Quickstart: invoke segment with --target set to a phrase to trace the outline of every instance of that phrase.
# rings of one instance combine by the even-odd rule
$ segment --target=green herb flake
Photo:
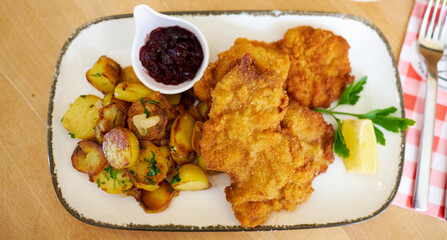
[[[69,133],[71,132],[67,133],[70,135],[73,140],[75,138],[75,134],[73,133]]]
[[[80,97],[85,98],[87,96],[85,95],[80,95]]]
[[[157,166],[157,162],[155,158],[156,155],[155,154],[153,151],[151,151],[152,155],[152,157],[149,162],[149,166],[150,170],[147,175],[147,176],[152,177],[160,173],[162,173],[160,169]],[[145,160],[146,162],[146,157]]]
[[[124,181],[122,180],[118,180],[117,175],[118,174],[120,170],[112,168],[110,165],[108,167],[104,169],[104,172],[108,173],[106,174],[103,175],[106,177],[107,181],[109,181],[109,177],[113,180],[114,189],[116,188],[116,184],[117,182],[120,186],[125,187]],[[107,174],[109,175],[108,177]]]
[[[146,118],[149,118],[150,117],[150,113],[146,108],[144,101],[144,98],[142,98],[141,97],[140,102],[143,106],[144,110],[145,115],[146,113]]]
[[[95,106],[93,104],[89,106],[89,108],[93,108]]]
[[[96,182],[97,184],[98,189],[100,186],[100,182],[98,178]]]
[[[170,183],[171,185],[177,183],[181,181],[179,174],[178,172],[175,176],[174,174],[172,181]]]
[[[161,102],[153,100],[149,100],[149,103],[154,104],[161,104]]]
[[[96,74],[92,74],[90,75],[96,77],[100,77],[103,76],[99,73],[94,73]]]

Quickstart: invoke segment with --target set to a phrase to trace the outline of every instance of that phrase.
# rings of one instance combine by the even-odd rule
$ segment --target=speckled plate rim
[[[401,131],[401,149],[398,167],[398,172],[394,187],[385,203],[377,210],[368,216],[336,222],[323,224],[303,224],[282,226],[276,225],[264,225],[251,228],[244,228],[238,225],[230,226],[226,226],[218,225],[206,227],[202,227],[183,225],[155,225],[131,224],[124,226],[107,223],[88,218],[79,213],[68,204],[62,195],[58,182],[58,177],[55,171],[55,165],[52,147],[53,143],[53,120],[54,98],[62,60],[67,50],[74,39],[84,30],[90,26],[104,21],[128,18],[132,18],[133,14],[123,14],[98,18],[90,21],[84,24],[74,31],[68,38],[62,48],[58,58],[53,76],[53,80],[49,99],[49,103],[47,119],[47,142],[49,166],[54,188],[58,198],[65,209],[73,216],[77,219],[85,223],[100,227],[104,227],[114,229],[141,230],[152,231],[171,231],[194,232],[213,232],[236,231],[260,231],[283,230],[290,230],[341,226],[365,221],[377,216],[385,210],[392,202],[397,192],[400,183],[403,170],[404,155],[405,149],[405,131]],[[247,14],[255,16],[275,16],[277,17],[286,15],[309,16],[324,16],[335,17],[343,19],[349,19],[360,22],[374,30],[383,41],[386,47],[395,71],[396,86],[399,94],[401,109],[400,113],[401,117],[405,117],[403,96],[401,83],[397,68],[397,64],[388,41],[378,27],[367,20],[353,15],[343,13],[321,12],[297,11],[194,11],[190,12],[164,12],[164,14],[173,15],[196,15],[201,16],[214,15]]]

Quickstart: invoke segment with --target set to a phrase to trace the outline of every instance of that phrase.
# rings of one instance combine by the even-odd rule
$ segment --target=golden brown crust
[[[332,150],[333,128],[325,122],[320,113],[314,112],[294,101],[289,104],[281,78],[273,71],[259,67],[249,54],[240,59],[238,64],[219,81],[212,93],[211,107],[209,115],[210,119],[204,123],[202,139],[200,143],[201,151],[208,169],[226,172],[233,183],[225,190],[227,199],[232,205],[236,217],[243,227],[252,227],[261,224],[267,220],[272,211],[277,211],[281,209],[292,210],[299,204],[307,200],[312,192],[312,182],[315,176],[324,171],[333,160]]]
[[[320,29],[315,29],[309,26],[302,26],[287,30],[283,40],[278,42],[277,45],[290,56],[291,63],[287,81],[287,90],[290,97],[298,102],[302,105],[313,109],[321,107],[325,108],[329,107],[332,102],[339,98],[341,94],[349,83],[353,82],[353,76],[350,75],[351,69],[348,57],[349,45],[345,39],[336,35],[329,31]]]
[[[284,53],[270,44],[260,41],[254,41],[243,38],[238,38],[230,49],[222,53],[218,54],[218,60],[210,65],[206,70],[202,79],[195,84],[194,89],[195,94],[201,101],[206,101],[211,99],[211,92],[219,81],[232,69],[238,64],[238,59],[242,58],[245,54],[250,54],[251,58],[255,61],[259,68],[273,70],[284,81],[286,80],[289,69],[290,63],[288,55]]]
[[[127,121],[129,129],[136,135],[138,139],[151,140],[157,139],[161,139],[165,134],[165,130],[168,120],[167,112],[165,108],[157,101],[147,98],[143,98],[139,101],[137,101],[132,104],[127,113]],[[145,131],[139,131],[135,125],[133,121],[133,117],[140,114],[144,114],[148,117],[158,116],[160,119],[158,123],[154,126],[143,130]],[[146,114],[146,109],[150,114]]]

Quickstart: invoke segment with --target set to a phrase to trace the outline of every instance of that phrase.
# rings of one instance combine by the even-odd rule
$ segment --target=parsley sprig
[[[340,105],[355,105],[360,98],[360,94],[367,80],[367,76],[363,76],[359,81],[351,83],[346,89],[341,96],[338,103],[333,107],[329,109],[315,109],[315,111],[329,114],[335,119],[338,125],[335,135],[334,144],[334,152],[339,156],[345,158],[349,157],[350,153],[347,147],[341,131],[341,120],[334,115],[346,115],[355,117],[359,119],[369,119],[373,122],[375,135],[379,144],[385,145],[386,141],[383,132],[376,126],[379,126],[386,130],[397,133],[401,130],[407,130],[409,126],[413,126],[416,122],[412,119],[395,117],[389,115],[396,112],[398,108],[391,107],[373,110],[364,114],[357,114],[337,111],[333,111]]]

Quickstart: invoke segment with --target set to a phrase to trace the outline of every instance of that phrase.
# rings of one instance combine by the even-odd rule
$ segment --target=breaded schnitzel
[[[230,49],[224,52],[218,54],[218,60],[211,64],[206,70],[201,80],[194,85],[194,93],[200,100],[205,101],[210,99],[212,90],[225,74],[235,66],[235,61],[241,58],[248,53],[261,68],[270,69],[275,70],[282,80],[285,81],[289,70],[290,63],[288,55],[284,53],[273,45],[258,41],[253,41],[243,38],[238,38]]]
[[[201,151],[208,169],[227,172],[232,182],[225,190],[227,199],[232,205],[236,217],[243,227],[253,227],[265,222],[273,211],[277,211],[281,209],[292,210],[299,204],[308,199],[313,190],[310,184],[315,176],[324,171],[333,160],[332,148],[333,130],[331,126],[325,123],[320,113],[314,112],[295,103],[289,104],[291,109],[287,110],[288,100],[286,93],[283,88],[285,79],[276,71],[262,67],[249,54],[245,54],[242,59],[234,62],[234,66],[216,84],[214,89],[211,93],[211,107],[209,115],[209,120],[204,123],[202,140],[200,142]],[[317,129],[317,134],[311,131]]]
[[[315,29],[309,26],[302,26],[290,29],[285,34],[283,40],[276,43],[278,47],[290,56],[291,63],[287,81],[287,90],[290,98],[296,100],[302,105],[312,109],[329,107],[332,102],[338,99],[348,84],[352,82],[354,78],[350,75],[351,69],[348,57],[349,44],[344,38],[326,30],[319,29]]]

